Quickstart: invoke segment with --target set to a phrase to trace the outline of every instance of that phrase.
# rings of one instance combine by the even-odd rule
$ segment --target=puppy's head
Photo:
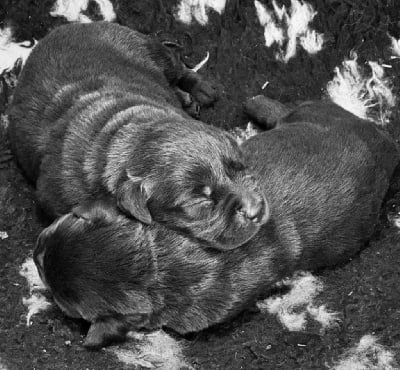
[[[34,260],[41,278],[52,293],[56,302],[65,313],[72,317],[80,317],[91,322],[108,312],[118,314],[128,306],[133,315],[136,311],[140,313],[149,311],[146,295],[141,292],[141,288],[151,277],[154,271],[150,247],[142,224],[126,219],[110,202],[96,201],[75,208],[72,212],[61,217],[43,231],[39,236],[34,253]]]
[[[168,227],[200,241],[202,245],[224,250],[238,247],[250,240],[267,221],[269,216],[268,204],[258,185],[244,162],[240,148],[232,136],[221,130],[204,124],[198,121],[188,121],[186,126],[179,124],[163,124],[159,129],[155,129],[141,140],[141,145],[128,169],[127,178],[120,187],[118,195],[120,208],[147,224],[154,221],[164,224]]]

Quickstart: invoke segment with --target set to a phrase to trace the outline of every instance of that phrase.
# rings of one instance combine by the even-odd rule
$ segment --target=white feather
[[[19,60],[24,64],[36,43],[30,47],[30,42],[26,41],[18,43],[13,42],[12,31],[11,27],[6,27],[0,30],[0,75],[13,69],[18,61]]]
[[[57,0],[49,14],[54,17],[60,16],[66,18],[70,22],[89,23],[93,21],[87,16],[82,13],[84,11],[88,8],[89,0]],[[114,21],[116,17],[112,3],[108,0],[93,0],[98,4],[100,12],[102,16],[105,21]]]
[[[378,344],[376,336],[371,335],[365,335],[360,339],[359,344],[350,349],[342,356],[340,360],[335,366],[330,369],[334,370],[394,370],[399,368],[395,361],[394,354],[383,346]]]
[[[363,119],[373,121],[378,124],[384,125],[388,122],[391,110],[396,104],[396,99],[390,87],[390,79],[385,77],[385,72],[382,66],[375,62],[368,62],[371,69],[371,74],[369,77],[364,70],[357,62],[357,57],[355,54],[352,59],[348,59],[344,60],[340,68],[336,67],[334,71],[335,75],[333,79],[328,82],[326,90],[331,100],[346,110]]]
[[[179,369],[184,368],[193,369],[191,367],[184,357],[181,342],[177,341],[163,331],[161,330],[149,334],[129,333],[129,338],[128,342],[118,348],[114,348],[110,350],[113,354],[117,356],[118,360],[126,365],[133,366],[140,366],[149,369],[157,368],[164,369]]]
[[[204,27],[208,22],[208,13],[210,9],[211,9],[220,14],[225,10],[226,0],[181,0],[176,9],[174,15],[177,20],[185,24],[191,24],[193,20],[195,20]]]

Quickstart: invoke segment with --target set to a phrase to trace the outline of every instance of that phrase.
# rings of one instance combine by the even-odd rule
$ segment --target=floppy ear
[[[149,198],[142,178],[128,175],[128,179],[118,188],[117,193],[117,203],[119,208],[126,213],[127,213],[142,222],[146,224],[151,224],[152,218],[149,210],[147,206],[147,202]]]
[[[72,213],[81,218],[89,222],[92,222],[100,220],[110,223],[118,218],[118,209],[117,209],[114,201],[110,199],[98,199],[100,200],[88,201],[80,204],[72,209]]]

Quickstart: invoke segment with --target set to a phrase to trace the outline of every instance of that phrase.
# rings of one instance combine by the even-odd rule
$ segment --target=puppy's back
[[[373,154],[376,162],[387,171],[389,178],[392,174],[395,166],[397,165],[399,156],[399,147],[391,137],[382,129],[372,122],[361,119],[357,117],[335,104],[329,101],[315,101],[317,102],[307,103],[299,107],[294,111],[282,120],[281,125],[299,122],[308,122],[316,124],[319,127],[324,128],[333,132],[344,141],[343,146],[347,145],[351,146],[353,141],[354,150],[357,150],[356,144],[357,140],[361,140],[367,147],[369,152]]]
[[[36,181],[39,173],[40,161],[45,154],[47,141],[52,141],[52,145],[62,146],[62,138],[67,128],[65,122],[58,122],[60,117],[65,116],[76,119],[88,107],[93,106],[93,112],[97,103],[103,107],[103,114],[109,115],[129,105],[137,103],[138,97],[132,95],[132,91],[153,100],[165,101],[178,107],[179,103],[171,91],[163,72],[152,58],[151,40],[139,33],[122,26],[105,22],[99,22],[94,24],[70,24],[57,28],[39,42],[29,57],[20,76],[11,107],[8,112],[10,120],[10,135],[14,153],[27,175],[32,181]],[[88,129],[84,138],[90,141],[94,134]],[[99,121],[107,121],[100,113]],[[127,101],[127,96],[130,91],[132,100]]]
[[[388,188],[390,178],[399,160],[398,148],[394,141],[375,127],[373,123],[361,120],[330,103],[318,102],[300,108],[284,120],[277,128],[251,138],[244,146],[248,159],[264,187],[266,197],[271,203],[271,215],[280,231],[282,242],[292,253],[292,261],[298,261],[298,267],[303,269],[334,265],[352,255],[370,239],[377,221],[382,200]]]

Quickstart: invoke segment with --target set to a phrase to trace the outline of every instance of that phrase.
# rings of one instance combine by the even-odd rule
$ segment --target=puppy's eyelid
[[[246,170],[246,167],[242,162],[238,161],[230,160],[226,162],[225,163],[225,171],[228,177],[231,178],[232,178],[237,174]]]

